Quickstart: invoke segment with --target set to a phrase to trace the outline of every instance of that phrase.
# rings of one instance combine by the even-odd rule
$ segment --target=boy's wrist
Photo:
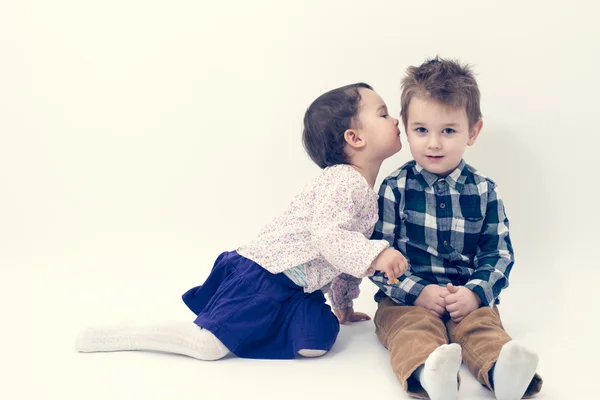
[[[482,286],[482,283],[469,283],[469,282],[464,286],[468,289],[476,296],[473,296],[477,299],[478,303],[478,308],[484,306],[488,306],[490,305],[487,300],[484,289]],[[489,283],[485,282],[486,283],[489,285]]]

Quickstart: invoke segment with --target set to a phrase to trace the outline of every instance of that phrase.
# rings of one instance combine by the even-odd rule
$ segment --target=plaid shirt
[[[379,271],[370,278],[380,289],[376,296],[376,301],[386,294],[399,304],[412,305],[425,286],[430,284],[445,285],[450,282],[456,285],[464,286],[475,292],[481,299],[482,305],[491,306],[497,303],[501,290],[508,286],[508,277],[514,261],[513,251],[509,234],[509,223],[501,200],[494,182],[480,174],[462,160],[458,167],[447,177],[442,178],[425,170],[413,160],[398,169],[384,180],[379,191],[379,219],[371,239],[384,239],[405,255],[409,262],[409,269],[397,284],[390,285]]]

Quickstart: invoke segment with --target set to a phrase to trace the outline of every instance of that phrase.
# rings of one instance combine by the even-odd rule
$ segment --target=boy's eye
[[[450,134],[455,132],[455,130],[451,128],[445,128],[443,131],[443,133]]]
[[[419,127],[415,129],[415,131],[421,133],[425,133],[427,132],[426,128],[422,127]]]

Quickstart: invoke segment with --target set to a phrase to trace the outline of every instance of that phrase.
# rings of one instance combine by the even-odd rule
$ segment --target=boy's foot
[[[80,352],[105,352],[142,350],[155,351],[179,354],[207,361],[220,359],[228,354],[228,349],[209,331],[201,328],[192,322],[172,322],[149,326],[133,327],[129,326],[108,328],[98,327],[89,328],[78,335],[76,342],[76,349]]]
[[[494,367],[493,375],[494,391],[497,400],[516,400],[521,399],[535,375],[538,363],[538,356],[516,341],[512,340],[503,346],[498,359]]]
[[[461,348],[458,344],[454,343],[449,345],[445,344],[439,347],[431,353],[423,365],[416,372],[416,376],[427,393],[431,400],[456,400],[458,397],[458,380],[457,382],[458,371],[462,362]]]

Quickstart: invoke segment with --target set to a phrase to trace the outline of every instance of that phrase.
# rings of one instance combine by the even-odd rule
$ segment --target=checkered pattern
[[[424,287],[430,284],[445,285],[450,282],[473,290],[482,299],[482,305],[491,306],[498,303],[499,294],[508,284],[508,277],[514,261],[513,250],[509,235],[509,222],[506,216],[504,206],[494,182],[480,174],[463,160],[449,176],[442,178],[425,170],[414,161],[410,161],[386,178],[381,185],[379,193],[379,219],[371,239],[384,239],[406,256],[410,264],[409,271],[401,277],[398,284],[390,285],[380,272],[369,278],[381,289],[375,297],[387,295],[399,304],[412,305]]]

